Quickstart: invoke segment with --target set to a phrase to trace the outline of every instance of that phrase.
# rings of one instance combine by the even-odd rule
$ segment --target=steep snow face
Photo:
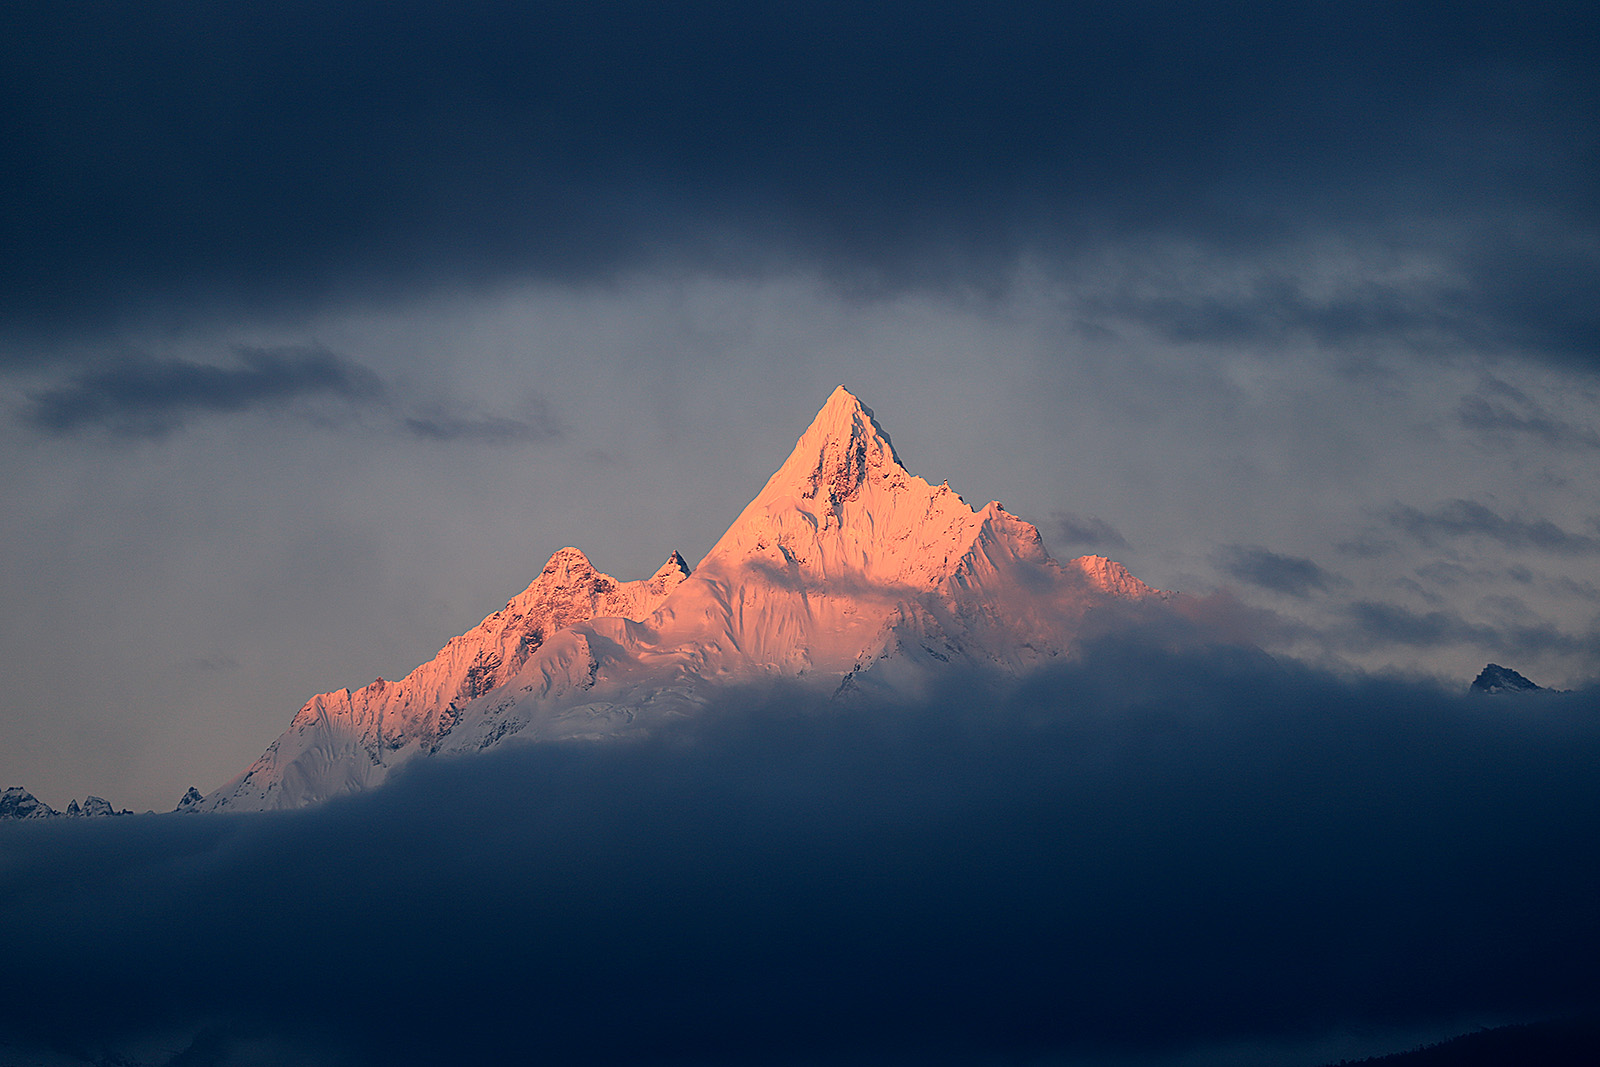
[[[1163,595],[1134,576],[1121,564],[1102,556],[1088,555],[1069,561],[1070,565],[1080,571],[1088,582],[1096,589],[1116,596],[1133,599]]]
[[[556,552],[528,588],[466,634],[451,639],[435,658],[395,683],[380,678],[356,691],[344,689],[315,696],[297,713],[288,730],[242,776],[203,798],[184,797],[180,809],[198,811],[295,807],[335,794],[363,790],[381,782],[394,767],[418,754],[431,754],[457,724],[464,706],[496,689],[533,659],[548,639],[598,615],[639,618],[654,610],[687,576],[688,567],[676,552],[648,580],[621,582],[595,569],[580,550],[569,547]]]
[[[946,485],[933,486],[908,472],[870,410],[842,387],[836,390],[778,471],[652,621],[660,647],[672,649],[713,634],[714,667],[725,671],[846,674],[900,653],[1016,669],[1065,649],[1075,619],[1104,593],[1135,598],[1154,593],[1118,564],[1086,556],[1065,569],[1048,556],[1038,530],[993,502],[976,511]]]
[[[833,393],[787,459],[691,574],[676,552],[650,580],[623,583],[597,572],[577,549],[562,549],[526,591],[402,680],[317,696],[300,711],[285,734],[241,777],[191,805],[195,811],[292,807],[379,784],[393,768],[416,756],[481,750],[518,735],[526,739],[610,737],[696,710],[716,685],[776,676],[814,682],[823,696],[872,688],[915,689],[952,664],[1013,673],[1068,650],[1084,613],[1111,600],[1159,595],[1118,564],[1095,555],[1059,564],[1048,555],[1037,529],[993,502],[975,511],[946,485],[933,486],[908,472],[871,412],[842,387]]]

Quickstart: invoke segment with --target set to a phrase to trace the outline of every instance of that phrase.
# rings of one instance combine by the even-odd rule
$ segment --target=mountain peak
[[[656,603],[691,574],[691,569],[678,551],[673,551],[667,560],[644,585]]]
[[[714,687],[767,677],[803,678],[820,693],[921,686],[950,665],[1015,673],[1069,650],[1087,613],[1116,599],[1159,595],[1112,561],[1090,556],[1064,566],[1050,557],[1036,528],[993,502],[976,511],[950,489],[909,473],[871,410],[842,386],[832,393],[772,478],[692,571],[676,551],[649,579],[623,582],[602,573],[575,547],[558,550],[526,590],[400,681],[315,696],[246,773],[185,808],[208,811],[297,806],[380,784],[393,769],[415,757],[478,751],[519,735],[525,740],[610,737],[645,730],[702,706]]]
[[[835,390],[797,442],[793,452],[769,482],[761,497],[780,495],[791,496],[835,506],[845,500],[853,499],[866,481],[875,474],[899,483],[907,474],[887,434],[877,422],[872,411],[842,385]]]
[[[1470,692],[1491,694],[1510,692],[1525,692],[1544,691],[1544,687],[1537,685],[1516,671],[1490,662],[1480,673],[1470,687]]]
[[[877,422],[873,412],[841,383],[833,392],[801,438],[802,441],[812,437],[866,440],[881,444],[898,464],[899,460],[887,434]]]

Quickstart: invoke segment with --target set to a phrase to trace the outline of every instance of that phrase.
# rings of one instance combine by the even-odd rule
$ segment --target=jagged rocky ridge
[[[1537,692],[1558,692],[1538,685],[1516,671],[1490,662],[1471,684],[1468,690],[1473,693],[1488,694]]]
[[[1086,614],[1108,604],[1169,596],[1145,585],[1118,563],[1093,555],[1059,564],[1045,549],[1038,529],[992,502],[975,511],[946,485],[934,486],[908,472],[870,410],[842,387],[834,392],[781,467],[692,572],[675,551],[649,580],[624,582],[600,573],[576,547],[559,550],[525,591],[403,679],[314,696],[254,765],[201,800],[185,798],[182,811],[288,809],[378,785],[395,769],[416,758],[486,749],[508,741],[613,737],[642,731],[700,708],[720,686],[783,678],[838,698],[875,689],[915,692],[952,665],[1012,675],[1070,650]]]
[[[87,796],[81,806],[75,798],[71,801],[65,811],[58,811],[38,799],[25,788],[13,785],[0,794],[0,820],[21,820],[67,818],[88,818],[107,817],[132,814],[128,809],[117,810],[109,801],[94,795]]]

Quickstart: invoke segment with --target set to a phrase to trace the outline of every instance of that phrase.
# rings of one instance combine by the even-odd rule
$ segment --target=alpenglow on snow
[[[776,677],[814,688],[820,699],[873,690],[916,691],[952,667],[1015,675],[1070,650],[1086,613],[1111,603],[1165,596],[1103,556],[1086,556],[1059,564],[1045,549],[1038,529],[992,502],[975,511],[945,484],[934,486],[907,471],[871,411],[841,386],[834,392],[776,473],[693,571],[675,551],[648,580],[623,582],[597,571],[576,547],[558,550],[526,590],[401,680],[318,695],[305,704],[282,735],[245,772],[184,810],[226,811],[292,808],[379,785],[397,768],[417,758],[482,750],[512,741],[612,738],[648,730],[701,708],[720,687]]]

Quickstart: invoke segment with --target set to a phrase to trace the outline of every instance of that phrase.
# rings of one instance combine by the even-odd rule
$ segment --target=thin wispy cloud
[[[1077,548],[1127,548],[1128,543],[1120,531],[1101,518],[1064,511],[1058,511],[1052,514],[1052,530],[1061,545]]]
[[[330,399],[358,407],[379,402],[385,391],[381,379],[368,369],[320,347],[236,348],[232,365],[204,364],[173,359],[125,358],[74,376],[67,383],[28,395],[21,416],[24,423],[46,434],[65,435],[102,431],[121,436],[160,439],[200,416],[279,410],[311,399]]]
[[[543,398],[534,398],[525,403],[517,416],[485,414],[463,410],[449,410],[437,406],[403,416],[401,422],[406,432],[419,439],[438,442],[460,442],[491,445],[513,445],[550,442],[561,439],[566,431]]]
[[[1228,545],[1219,550],[1216,559],[1218,567],[1228,576],[1261,588],[1299,598],[1305,598],[1316,592],[1325,592],[1340,579],[1309,559],[1284,555],[1256,545]]]
[[[493,446],[544,444],[560,440],[566,431],[545,398],[531,394],[511,413],[487,412],[457,400],[418,400],[403,396],[369,368],[318,346],[275,348],[236,347],[232,364],[213,364],[133,356],[71,376],[65,383],[28,394],[17,419],[36,432],[52,436],[103,435],[161,441],[201,420],[265,413],[296,413],[323,430],[386,428],[418,441]]]
[[[1349,623],[1341,637],[1348,647],[1362,651],[1394,645],[1426,649],[1469,647],[1484,650],[1490,655],[1516,655],[1530,657],[1576,654],[1600,659],[1600,628],[1581,633],[1566,631],[1550,622],[1524,617],[1519,618],[1471,619],[1454,610],[1442,609],[1416,611],[1401,605],[1377,600],[1357,600],[1345,609]]]
[[[1425,510],[1406,505],[1397,505],[1388,514],[1389,523],[1397,530],[1424,544],[1436,546],[1463,539],[1478,538],[1514,549],[1534,549],[1562,554],[1579,555],[1600,553],[1600,537],[1566,530],[1548,519],[1506,516],[1479,502],[1458,498]]]
[[[1531,438],[1556,447],[1600,448],[1600,432],[1591,426],[1583,426],[1558,418],[1520,389],[1497,379],[1487,379],[1474,394],[1463,397],[1456,411],[1457,420],[1463,428],[1478,434],[1500,438]]]

